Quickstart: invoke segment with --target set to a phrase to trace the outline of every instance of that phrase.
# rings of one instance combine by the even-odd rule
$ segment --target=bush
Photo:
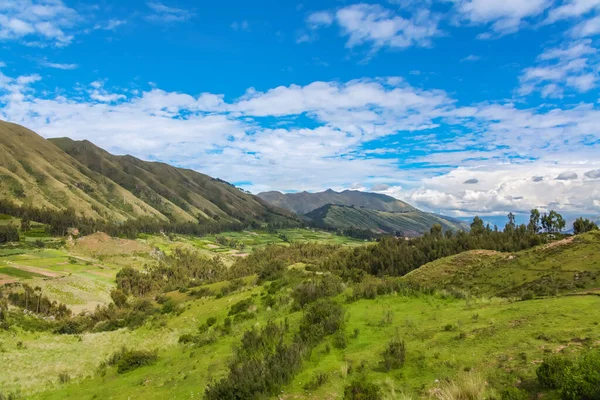
[[[121,353],[118,362],[116,363],[117,367],[117,372],[120,374],[136,369],[140,367],[150,365],[155,363],[158,358],[155,351],[131,350],[127,350]]]
[[[528,400],[529,396],[527,392],[521,389],[519,389],[515,387],[511,387],[504,389],[501,393],[501,400]]]
[[[382,399],[382,393],[381,388],[377,385],[373,383],[368,382],[363,379],[353,381],[350,385],[345,387],[344,392],[344,400],[378,400]]]
[[[339,330],[343,329],[344,323],[344,309],[337,303],[330,299],[321,299],[309,305],[306,309],[304,316],[300,324],[300,337],[305,342],[314,344],[319,342],[324,337],[335,333]]]
[[[58,380],[60,384],[65,384],[69,383],[71,379],[69,374],[67,373],[60,373],[58,376]]]
[[[347,338],[345,332],[342,330],[338,330],[333,337],[333,346],[338,349],[345,349],[347,346]]]
[[[249,298],[242,300],[232,305],[228,314],[230,316],[231,316],[242,313],[247,312],[249,308],[253,305],[253,300],[252,298]]]
[[[600,351],[594,351],[586,354],[572,367],[568,370],[563,380],[561,393],[563,400],[596,400],[600,399]]]
[[[544,361],[537,369],[536,372],[537,377],[540,384],[546,387],[554,389],[558,389],[562,387],[566,376],[569,370],[572,366],[572,362],[564,357],[558,356],[552,356]]]
[[[304,390],[308,391],[312,391],[318,388],[328,382],[330,376],[326,373],[317,373],[312,379],[303,386]]]
[[[383,359],[380,363],[380,365],[385,371],[389,371],[393,369],[398,369],[403,367],[405,362],[406,354],[406,350],[405,341],[396,338],[389,342],[386,348],[382,354]]]
[[[209,317],[206,322],[206,324],[209,328],[210,327],[216,324],[217,320],[217,318],[215,317]]]

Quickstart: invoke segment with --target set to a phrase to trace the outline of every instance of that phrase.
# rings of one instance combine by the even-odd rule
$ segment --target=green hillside
[[[305,215],[318,224],[339,229],[354,228],[368,230],[381,233],[394,233],[398,231],[402,232],[406,236],[416,236],[425,232],[429,231],[432,225],[439,224],[445,229],[453,230],[468,229],[467,225],[457,220],[413,209],[406,212],[390,212],[328,204]]]
[[[452,400],[561,398],[559,391],[541,385],[535,372],[547,357],[558,356],[575,360],[581,354],[596,354],[600,346],[600,297],[591,292],[597,283],[591,277],[600,273],[600,233],[593,232],[512,254],[472,251],[429,264],[403,278],[377,278],[371,275],[342,281],[338,275],[314,271],[322,258],[337,257],[340,243],[334,236],[302,230],[284,232],[299,242],[290,244],[263,232],[244,232],[238,239],[249,243],[247,258],[234,257],[232,270],[253,265],[256,273],[241,278],[167,291],[143,301],[131,295],[128,305],[113,306],[103,312],[141,312],[141,307],[159,307],[137,326],[110,329],[101,321],[90,330],[76,333],[58,333],[53,322],[9,311],[7,322],[16,324],[0,331],[4,373],[0,375],[0,394],[39,399],[215,398],[306,399],[342,399],[349,386],[367,382],[377,388],[378,395],[372,399],[415,399]],[[83,238],[61,251],[6,251],[6,264],[32,274],[25,280],[36,282],[38,273],[62,275],[47,278],[43,291],[48,294],[54,281],[62,291],[70,286],[64,279],[68,272],[81,281],[72,295],[80,293],[85,280],[115,287],[109,282],[120,265],[135,265],[136,270],[152,258],[147,247],[159,248],[169,257],[180,247],[219,254],[221,240],[178,236],[172,241],[160,235],[119,243],[98,236]],[[487,296],[496,293],[518,293],[526,283],[548,274],[573,283],[570,287],[559,285],[556,293],[522,301]],[[286,368],[293,358],[277,357],[263,359],[264,354],[280,354],[303,337],[312,343],[290,374]],[[217,382],[233,383],[238,397],[222,397],[206,389]],[[139,364],[124,362],[123,346],[150,359]],[[259,392],[264,373],[272,373],[278,380],[268,392]],[[444,290],[416,289],[405,284],[407,278],[420,285]],[[273,275],[272,263],[281,261],[283,269]],[[319,325],[321,317],[340,325]],[[86,299],[91,303],[102,299],[99,293]],[[240,357],[248,357],[248,364],[235,364]],[[232,375],[232,365],[237,365],[240,376]],[[328,327],[326,331],[313,330],[313,326]],[[469,297],[453,288],[472,292]],[[302,336],[309,329],[316,336]],[[96,284],[92,290],[101,291],[103,286]],[[322,245],[310,244],[317,237]]]
[[[175,222],[196,221],[223,222],[250,221],[273,222],[288,222],[296,220],[296,216],[288,211],[272,206],[261,199],[238,189],[228,183],[191,170],[178,168],[162,163],[146,162],[130,156],[115,156],[87,141],[78,142],[67,138],[46,140],[30,130],[15,124],[0,121],[0,199],[9,200],[20,206],[39,208],[60,209],[73,208],[79,215],[95,219],[118,221],[146,217]]]
[[[152,216],[158,218],[165,218],[159,212],[107,178],[85,167],[52,144],[35,133],[19,125],[0,121],[0,198],[9,199],[20,205],[57,209],[71,207],[84,216],[95,218],[108,218],[120,220],[142,216]]]
[[[413,211],[416,209],[408,204],[392,197],[383,194],[348,190],[337,192],[330,189],[325,191],[316,193],[301,192],[299,193],[289,193],[285,194],[275,191],[259,193],[258,196],[273,205],[290,210],[298,214],[306,214],[325,205],[330,204],[360,207],[374,210],[392,212],[404,212]]]
[[[115,156],[87,141],[74,141],[68,138],[49,139],[49,140],[88,168],[109,178],[129,191],[139,199],[155,208],[171,220],[182,221],[204,219],[233,220],[267,220],[274,218],[291,216],[291,214],[270,205],[259,198],[243,192],[228,183],[188,169],[176,168],[164,163],[143,161],[131,156]]]
[[[434,289],[461,290],[476,296],[501,296],[505,297],[536,296],[590,292],[598,292],[600,288],[600,230],[587,233],[517,253],[504,253],[482,250],[475,250],[440,259],[425,265],[405,276],[408,281]]]

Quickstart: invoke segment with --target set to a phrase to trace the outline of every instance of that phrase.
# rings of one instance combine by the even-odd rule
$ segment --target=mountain
[[[358,208],[351,206],[345,206],[328,204],[305,215],[319,225],[342,229],[352,228],[368,230],[379,232],[394,233],[398,231],[402,232],[406,236],[417,236],[427,231],[435,224],[440,224],[446,230],[466,230],[467,226],[460,221],[451,218],[424,212],[414,209],[404,212],[392,212],[373,210],[365,208]]]
[[[217,220],[222,221],[290,221],[296,218],[292,213],[269,204],[258,197],[244,192],[228,183],[191,170],[178,168],[162,163],[143,161],[131,156],[115,156],[87,141],[76,141],[66,138],[46,140],[32,131],[16,124],[0,121],[0,198],[9,199],[18,204],[55,209],[72,208],[79,214],[92,218],[120,221],[133,218],[144,217],[175,221]]]
[[[271,204],[294,212],[298,214],[306,214],[314,210],[329,204],[362,207],[373,210],[392,212],[405,212],[417,210],[408,204],[390,196],[375,193],[347,190],[341,192],[337,192],[330,189],[323,192],[315,193],[302,192],[285,194],[275,191],[259,193],[258,196]]]

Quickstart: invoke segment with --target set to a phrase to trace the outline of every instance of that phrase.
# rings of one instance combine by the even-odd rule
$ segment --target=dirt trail
[[[543,250],[551,248],[558,246],[566,245],[572,243],[575,238],[575,236],[571,236],[545,245],[542,248]]]
[[[45,269],[34,267],[21,265],[12,263],[8,263],[10,266],[21,270],[41,275],[48,277],[55,278],[60,277],[65,275],[55,272],[49,271]]]

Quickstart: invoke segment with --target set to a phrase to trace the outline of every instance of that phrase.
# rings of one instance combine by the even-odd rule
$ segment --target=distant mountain
[[[258,196],[271,204],[294,212],[298,214],[306,214],[314,210],[329,204],[361,207],[373,210],[392,212],[405,212],[417,210],[408,204],[390,196],[375,193],[347,190],[341,192],[337,192],[330,189],[323,192],[313,193],[304,192],[283,194],[277,191],[259,193]]]
[[[56,209],[73,208],[78,214],[91,218],[119,221],[141,217],[149,217],[177,222],[190,221],[292,221],[298,218],[290,212],[273,206],[256,196],[244,192],[228,183],[191,170],[173,167],[167,164],[143,161],[131,156],[115,156],[87,141],[76,141],[66,138],[46,140],[32,131],[18,125],[0,121],[0,198],[9,199],[17,204]]]
[[[451,218],[429,213],[423,212],[413,208],[409,211],[403,212],[391,212],[374,210],[349,206],[342,206],[329,204],[307,213],[306,216],[319,225],[341,229],[354,228],[368,230],[381,233],[395,233],[399,231],[405,236],[417,236],[429,230],[435,224],[441,224],[444,230],[468,230],[467,225],[460,221]]]

